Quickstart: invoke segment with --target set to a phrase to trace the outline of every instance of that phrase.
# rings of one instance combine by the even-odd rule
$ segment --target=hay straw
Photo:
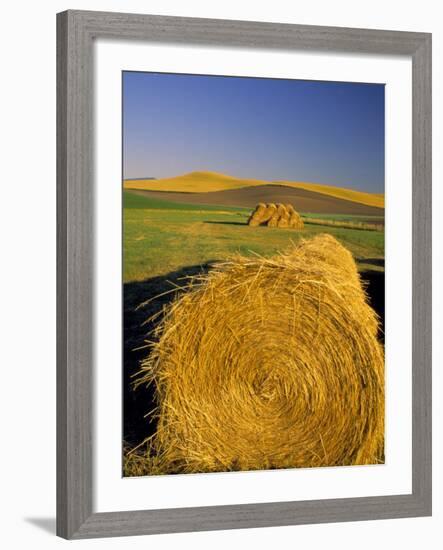
[[[259,203],[251,214],[248,220],[248,225],[249,225],[253,227],[260,225],[262,219],[265,212],[267,208],[266,204],[262,203]]]
[[[247,224],[252,227],[256,227],[262,225],[266,225],[269,227],[290,228],[297,229],[303,229],[304,225],[303,221],[292,205],[290,204],[285,205],[280,203],[276,205],[272,203],[267,205],[263,203],[259,203],[249,217]]]
[[[274,215],[277,209],[277,206],[273,203],[269,203],[266,208],[265,212],[263,214],[262,220],[261,220],[263,224],[267,223]]]
[[[288,226],[291,228],[298,229],[303,229],[304,227],[304,223],[301,217],[291,204],[285,204],[286,208],[288,212],[289,216]]]
[[[267,205],[263,203],[259,203],[251,214],[248,220],[248,225],[255,227],[260,225],[264,225],[273,217],[277,210],[276,204],[271,203]]]
[[[277,209],[279,216],[279,221],[278,219],[277,227],[284,228],[290,227],[289,226],[290,215],[285,205],[283,204],[279,204],[277,205]]]
[[[269,227],[276,227],[278,226],[278,222],[280,218],[279,207],[281,205],[275,205],[276,207],[272,215],[269,219],[266,225]]]
[[[158,428],[143,456],[137,456],[137,469],[146,473],[176,473],[372,464],[383,461],[384,421],[384,363],[383,350],[377,339],[378,318],[368,304],[351,253],[329,235],[320,235],[270,259],[239,256],[192,280],[189,289],[173,301],[156,331],[156,341],[143,364],[138,384],[155,383],[158,405]]]
[[[290,215],[289,223],[289,227],[300,230],[304,228],[304,223],[300,215],[294,210]]]

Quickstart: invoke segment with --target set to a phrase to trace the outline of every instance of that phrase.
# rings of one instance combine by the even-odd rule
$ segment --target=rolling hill
[[[342,214],[364,216],[384,216],[384,209],[355,202],[299,188],[281,185],[258,185],[220,191],[196,193],[133,190],[127,188],[126,193],[142,195],[151,199],[167,201],[188,205],[215,206],[254,208],[260,202],[272,202],[291,203],[299,211],[303,213],[334,214]]]
[[[355,203],[369,207],[380,209],[384,209],[384,195],[367,193],[350,189],[315,183],[285,181],[277,182],[271,182],[253,179],[237,178],[227,175],[211,172],[196,171],[180,176],[162,179],[129,179],[124,181],[124,188],[134,190],[186,194],[212,194],[206,198],[206,203],[214,204],[213,193],[233,191],[241,189],[266,187],[267,191],[274,186],[280,188],[284,187],[306,191],[310,193],[334,198],[342,201]],[[277,191],[273,194],[281,194],[281,191]],[[269,196],[268,192],[262,194]],[[245,204],[237,204],[241,206]]]
[[[299,182],[281,181],[283,182],[273,182],[273,184],[277,184],[305,190],[353,202],[373,207],[384,208],[384,194],[372,194],[351,189],[332,186],[329,185]]]
[[[259,185],[266,183],[260,180],[237,178],[227,175],[211,172],[196,171],[183,175],[170,178],[151,180],[125,180],[124,187],[128,189],[133,189],[174,192],[196,193],[222,191],[226,190]]]

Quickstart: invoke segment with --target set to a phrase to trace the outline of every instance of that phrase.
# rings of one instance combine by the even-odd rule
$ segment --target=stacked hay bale
[[[277,209],[276,205],[272,203],[267,204],[259,203],[251,214],[248,220],[248,225],[255,227],[260,225],[264,225],[272,218],[275,213]]]
[[[265,225],[269,227],[290,228],[297,229],[303,229],[304,225],[300,215],[295,210],[293,206],[289,204],[285,205],[280,203],[276,205],[272,203],[269,204],[259,203],[251,214],[248,220],[248,225],[255,227],[262,225]]]
[[[146,463],[148,473],[154,474],[371,464],[383,462],[384,434],[384,351],[377,339],[378,318],[368,304],[351,253],[329,235],[320,235],[270,259],[239,256],[192,280],[188,289],[171,304],[156,331],[156,340],[142,366],[139,383],[155,384],[158,406],[157,412],[158,424],[146,454],[135,459]]]
[[[281,205],[276,205],[276,207],[271,217],[265,225],[266,225],[269,227],[277,227],[281,212],[281,207],[279,213],[279,206]]]
[[[301,217],[291,204],[287,204],[286,207],[288,211],[289,215],[289,226],[290,228],[299,229],[303,229],[304,225],[304,223]]]
[[[263,203],[259,203],[251,214],[248,220],[248,225],[254,227],[258,226],[262,223],[263,215],[266,210],[267,206]]]
[[[276,211],[277,211],[277,207],[274,203],[270,203],[268,204],[267,205],[266,210],[263,216],[263,223],[267,223],[274,216]]]
[[[277,210],[278,218],[276,224],[277,227],[284,228],[288,228],[289,226],[289,222],[290,216],[285,205],[280,203],[281,204],[277,204]]]

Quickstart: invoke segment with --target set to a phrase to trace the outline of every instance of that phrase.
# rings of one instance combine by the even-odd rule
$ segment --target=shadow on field
[[[221,225],[235,225],[246,226],[248,225],[247,222],[231,221],[214,221],[206,220],[202,223]]]
[[[366,270],[361,272],[360,273],[361,278],[366,287],[366,291],[369,299],[369,303],[379,316],[380,318],[379,340],[384,343],[385,310],[385,271]],[[373,265],[384,266],[384,260],[381,260],[381,264],[378,263]],[[362,263],[369,264],[368,260],[363,260]]]
[[[384,258],[365,258],[363,259],[357,259],[357,263],[369,265],[383,267],[383,269],[385,265],[385,261]]]
[[[124,310],[123,329],[123,440],[131,446],[138,443],[156,431],[155,419],[150,424],[144,416],[154,408],[154,388],[141,386],[134,390],[133,385],[134,376],[139,370],[141,360],[147,356],[147,349],[136,349],[145,346],[145,341],[149,333],[156,327],[153,322],[142,325],[145,321],[162,310],[164,306],[168,304],[179,291],[175,292],[174,288],[184,286],[188,277],[207,272],[213,262],[209,262],[204,265],[188,266],[163,276],[147,279],[143,281],[124,284],[123,293],[123,306]],[[148,300],[153,300],[148,304],[139,308],[138,306]],[[159,295],[170,292],[162,296]]]
[[[134,375],[138,372],[140,362],[147,354],[147,349],[136,349],[145,345],[145,340],[154,327],[154,323],[142,324],[149,318],[163,309],[180,291],[169,293],[159,297],[163,293],[173,290],[175,286],[183,286],[186,282],[186,277],[192,276],[207,272],[214,262],[212,261],[204,265],[188,266],[160,277],[151,278],[144,281],[124,284],[123,292],[124,316],[123,335],[124,339],[123,354],[123,397],[124,401],[123,438],[126,444],[133,446],[139,443],[156,431],[156,420],[147,421],[146,415],[155,407],[154,396],[154,388],[141,386],[134,391],[133,386]],[[380,340],[384,341],[384,297],[385,285],[384,272],[368,270],[360,274],[365,285],[372,306],[381,318]],[[159,296],[147,305],[136,309],[141,303]],[[364,260],[359,261],[365,264],[371,264],[371,260]],[[376,266],[385,265],[378,260]]]

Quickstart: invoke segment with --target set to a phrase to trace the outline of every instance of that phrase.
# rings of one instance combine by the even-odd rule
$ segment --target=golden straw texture
[[[287,210],[289,215],[289,227],[296,229],[303,229],[304,225],[304,223],[301,217],[291,204],[287,204],[286,207]]]
[[[153,474],[372,464],[384,461],[384,351],[377,339],[378,319],[366,299],[354,261],[349,251],[329,235],[320,235],[270,259],[240,256],[216,266],[209,274],[192,279],[188,290],[172,301],[156,331],[156,340],[143,364],[139,383],[154,383],[158,402],[158,426],[145,455],[133,457],[146,465],[145,471]]]
[[[263,218],[263,216],[267,208],[266,204],[262,203],[259,203],[251,214],[248,220],[248,225],[253,226],[259,226]]]
[[[247,224],[252,227],[256,227],[262,225],[266,225],[269,227],[290,228],[299,230],[304,228],[304,224],[300,216],[291,204],[278,204],[276,205],[272,203],[269,204],[259,203],[249,217]]]

